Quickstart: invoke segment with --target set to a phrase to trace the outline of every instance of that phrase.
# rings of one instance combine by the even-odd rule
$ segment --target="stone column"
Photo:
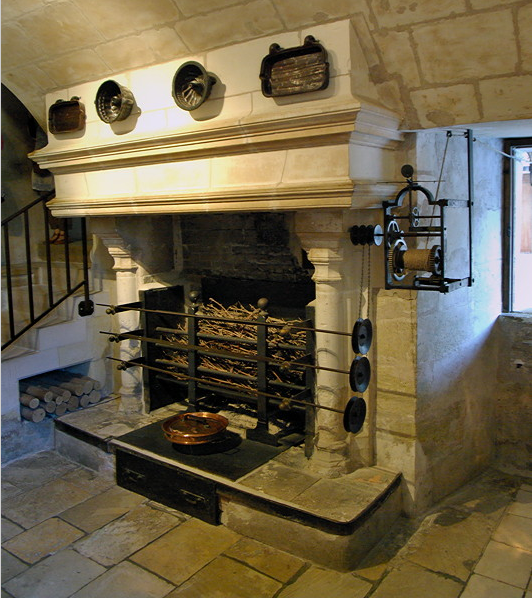
[[[348,328],[345,323],[342,266],[344,259],[341,243],[344,238],[341,213],[328,214],[298,215],[296,230],[303,247],[308,253],[308,258],[316,268],[313,277],[316,287],[315,316],[315,328],[334,331],[344,331]],[[324,477],[337,477],[348,472],[350,468],[349,449],[347,434],[343,427],[343,414],[316,408],[314,450],[310,460],[310,468]],[[349,399],[348,377],[344,374],[320,370],[316,371],[316,403],[343,411]],[[347,370],[347,337],[333,334],[316,332],[316,360],[318,366]]]
[[[100,237],[114,261],[113,269],[116,273],[116,303],[121,304],[133,302],[138,300],[138,293],[137,274],[138,266],[132,257],[130,247],[119,234],[114,231],[106,231],[98,230],[98,226],[94,226],[94,233]],[[119,391],[121,398],[121,408],[126,412],[141,412],[143,408],[142,370],[137,366],[121,372],[121,385]],[[139,329],[139,312],[135,311],[117,313],[115,317],[119,325],[114,329],[118,332],[129,332]],[[127,361],[140,356],[140,342],[132,340],[124,340],[119,343],[119,358]]]

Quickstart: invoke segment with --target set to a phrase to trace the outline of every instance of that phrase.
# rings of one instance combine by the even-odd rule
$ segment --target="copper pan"
[[[183,445],[196,445],[210,442],[224,436],[228,423],[228,419],[221,415],[209,412],[190,412],[179,414],[168,419],[163,422],[162,427],[165,438],[173,443]]]

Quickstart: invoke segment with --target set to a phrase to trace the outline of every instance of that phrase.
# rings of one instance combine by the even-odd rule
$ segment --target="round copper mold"
[[[173,443],[183,445],[195,445],[207,443],[220,438],[224,436],[228,423],[228,419],[221,415],[209,412],[190,412],[176,415],[164,421],[162,425],[163,432],[166,439]]]

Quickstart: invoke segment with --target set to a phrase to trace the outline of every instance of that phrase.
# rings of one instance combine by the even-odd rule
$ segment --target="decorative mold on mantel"
[[[234,50],[256,64],[256,79],[252,82],[239,82],[239,93],[232,95],[231,74],[216,68],[222,82],[228,81],[223,97],[213,98],[194,111],[194,115],[205,109],[211,111],[197,116],[175,117],[175,111],[181,112],[168,92],[169,80],[159,80],[161,73],[175,71],[177,62],[119,75],[136,94],[132,81],[152,82],[153,93],[139,100],[140,114],[136,129],[124,135],[102,131],[97,114],[88,113],[86,132],[82,138],[65,140],[51,139],[48,146],[33,153],[31,158],[55,174],[56,197],[48,204],[56,216],[91,215],[95,216],[220,211],[370,207],[377,206],[394,191],[378,182],[390,180],[395,170],[395,150],[400,142],[399,117],[375,101],[362,100],[354,95],[350,68],[355,50],[349,21],[320,27],[320,35],[331,54],[331,79],[328,89],[281,99],[264,98],[260,90],[260,56],[273,40],[265,38],[263,47],[255,41],[237,45]],[[157,94],[157,85],[169,95],[167,108]],[[205,56],[205,65],[217,58],[214,51]],[[228,72],[236,68],[228,62]],[[302,40],[308,32],[300,32]],[[241,91],[247,83],[248,92]],[[153,94],[153,105],[148,105]]]

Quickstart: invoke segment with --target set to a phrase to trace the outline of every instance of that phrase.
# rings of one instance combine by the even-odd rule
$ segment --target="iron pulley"
[[[371,376],[371,368],[369,360],[364,356],[356,356],[352,362],[349,374],[350,388],[355,392],[363,393],[368,388]]]
[[[349,229],[350,239],[353,245],[372,245],[381,246],[383,239],[383,232],[382,227],[378,224],[374,225],[354,225]]]
[[[358,318],[355,322],[351,336],[351,342],[354,353],[365,355],[367,354],[371,346],[373,335],[373,329],[371,321],[367,319]]]

